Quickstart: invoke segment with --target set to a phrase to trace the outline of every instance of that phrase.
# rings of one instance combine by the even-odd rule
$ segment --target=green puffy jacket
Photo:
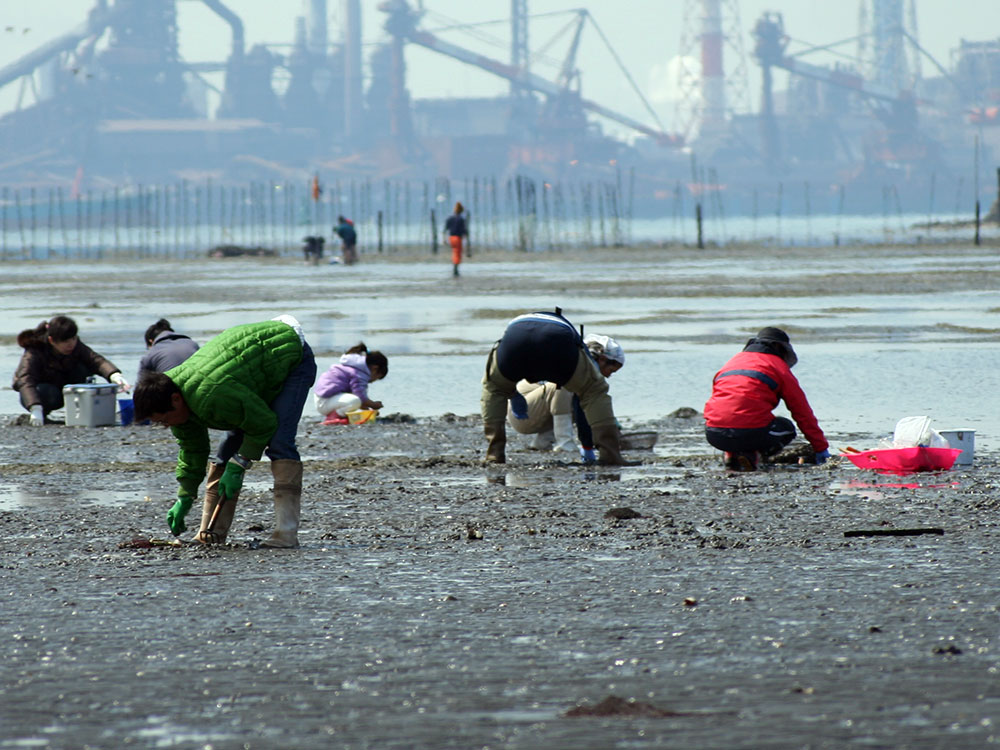
[[[191,413],[189,421],[171,428],[180,446],[176,476],[183,490],[194,498],[205,475],[210,449],[209,428],[220,430],[242,430],[245,435],[239,453],[250,460],[258,460],[277,428],[277,416],[268,406],[281,390],[288,375],[302,360],[303,348],[298,333],[283,321],[269,321],[233,327],[213,338],[181,364],[165,372],[179,389]]]

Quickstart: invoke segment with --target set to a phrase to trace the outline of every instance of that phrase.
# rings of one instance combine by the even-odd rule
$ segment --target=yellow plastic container
[[[374,422],[378,414],[377,410],[371,409],[358,409],[346,413],[350,424],[355,425],[370,423]]]

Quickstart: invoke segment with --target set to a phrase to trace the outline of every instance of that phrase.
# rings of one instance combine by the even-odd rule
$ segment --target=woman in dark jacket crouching
[[[30,412],[30,426],[43,426],[45,415],[64,406],[63,387],[70,384],[83,383],[90,375],[99,375],[127,391],[129,387],[118,367],[80,341],[76,321],[66,316],[59,315],[41,323],[34,329],[27,329],[18,334],[17,343],[25,350],[14,375],[12,386],[19,394],[21,405]]]

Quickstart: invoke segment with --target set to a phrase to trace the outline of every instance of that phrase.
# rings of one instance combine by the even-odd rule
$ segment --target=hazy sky
[[[701,7],[696,0],[528,0],[533,16],[586,7],[644,94],[657,101],[655,107],[668,130],[673,128],[674,104],[664,100],[669,94],[667,64],[680,53],[683,36],[696,37],[699,19],[685,16],[687,10]],[[738,8],[749,81],[748,102],[757,110],[759,78],[748,30],[765,10],[782,12],[789,37],[813,45],[828,44],[856,36],[859,1],[817,2],[810,0],[724,0],[725,8]],[[918,32],[921,45],[947,68],[960,39],[983,40],[1000,38],[1000,0],[916,0]],[[5,65],[84,20],[93,0],[0,0],[0,67]],[[508,89],[505,81],[412,45],[407,52],[411,93],[416,97],[495,95]],[[577,61],[582,74],[584,96],[649,123],[650,119],[593,27],[586,28]],[[192,61],[223,59],[229,54],[229,28],[198,0],[178,0],[182,57]],[[287,43],[293,39],[295,16],[302,14],[301,0],[222,0],[244,20],[248,47],[256,42]],[[423,0],[427,13],[422,26],[433,31],[451,24],[501,20],[509,15],[510,0]],[[532,19],[529,33],[532,50],[551,60],[560,61],[568,46],[569,32],[552,41],[573,17],[567,13]],[[455,31],[441,32],[442,38],[505,61],[509,58],[509,28],[503,23],[484,27],[475,32]],[[364,24],[363,41],[372,45],[385,37],[377,0],[362,0]],[[328,0],[331,40],[339,39],[340,0]],[[0,110],[10,109],[17,97],[17,83],[0,89]],[[556,76],[556,68],[539,58],[533,70],[550,79]],[[829,64],[835,58],[820,54],[806,58],[819,64]],[[726,50],[728,70],[735,60],[731,47]],[[837,48],[850,55],[856,49],[852,43]],[[932,64],[924,62],[924,75],[936,74]]]

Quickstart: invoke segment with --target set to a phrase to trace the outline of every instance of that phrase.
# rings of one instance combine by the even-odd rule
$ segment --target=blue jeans
[[[313,352],[308,344],[304,342],[302,360],[298,366],[289,373],[280,392],[269,405],[277,418],[278,426],[265,451],[271,461],[285,459],[300,460],[295,441],[298,426],[304,406],[316,378],[317,368]],[[227,431],[220,444],[217,453],[216,463],[225,463],[238,452],[243,440],[243,431]]]

